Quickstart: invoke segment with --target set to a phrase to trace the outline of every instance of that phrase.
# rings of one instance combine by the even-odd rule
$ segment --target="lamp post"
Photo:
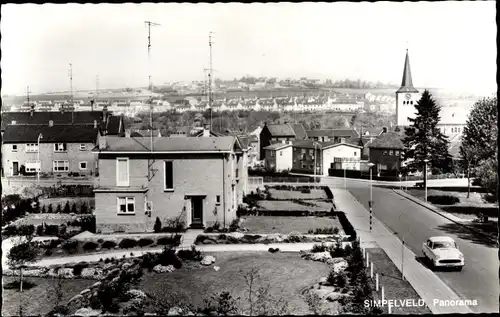
[[[37,172],[37,184],[39,184],[40,180],[40,171],[41,167],[40,156],[40,139],[44,138],[42,137],[44,136],[40,133],[37,140],[37,161],[38,165]]]
[[[344,164],[343,168],[344,166],[344,189],[346,189],[346,169]]]
[[[425,164],[424,167],[424,180],[425,196],[425,200],[427,203],[427,163],[430,161],[427,159],[425,159],[423,160]]]
[[[398,175],[400,182],[400,190],[402,190],[402,175],[400,172]]]
[[[368,164],[370,171],[370,199],[369,203],[370,221],[370,233],[372,230],[372,217],[373,211],[372,209],[373,205],[372,188],[372,168],[375,164],[371,163],[368,163]]]

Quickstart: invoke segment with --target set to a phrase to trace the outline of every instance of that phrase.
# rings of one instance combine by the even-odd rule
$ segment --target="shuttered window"
[[[117,176],[117,186],[129,186],[129,162],[128,158],[117,158],[117,166],[116,170]]]

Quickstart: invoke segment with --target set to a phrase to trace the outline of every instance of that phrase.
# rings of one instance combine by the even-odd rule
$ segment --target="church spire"
[[[396,92],[414,92],[418,93],[418,89],[417,91],[413,86],[413,84],[411,74],[408,49],[406,49],[406,55],[403,74],[402,83],[400,89]]]

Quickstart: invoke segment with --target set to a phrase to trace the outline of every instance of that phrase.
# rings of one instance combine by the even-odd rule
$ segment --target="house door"
[[[15,176],[19,175],[19,162],[15,161],[16,162],[12,162],[12,175]]]
[[[204,197],[196,196],[195,197],[191,197],[191,206],[192,224],[203,224],[203,201]]]

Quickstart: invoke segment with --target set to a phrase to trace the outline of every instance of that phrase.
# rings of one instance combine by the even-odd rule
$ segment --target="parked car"
[[[427,241],[423,243],[423,247],[422,251],[425,258],[431,265],[433,269],[440,267],[448,267],[455,268],[461,271],[465,263],[463,254],[456,243],[451,237],[443,236],[437,236],[433,237],[430,237]]]

